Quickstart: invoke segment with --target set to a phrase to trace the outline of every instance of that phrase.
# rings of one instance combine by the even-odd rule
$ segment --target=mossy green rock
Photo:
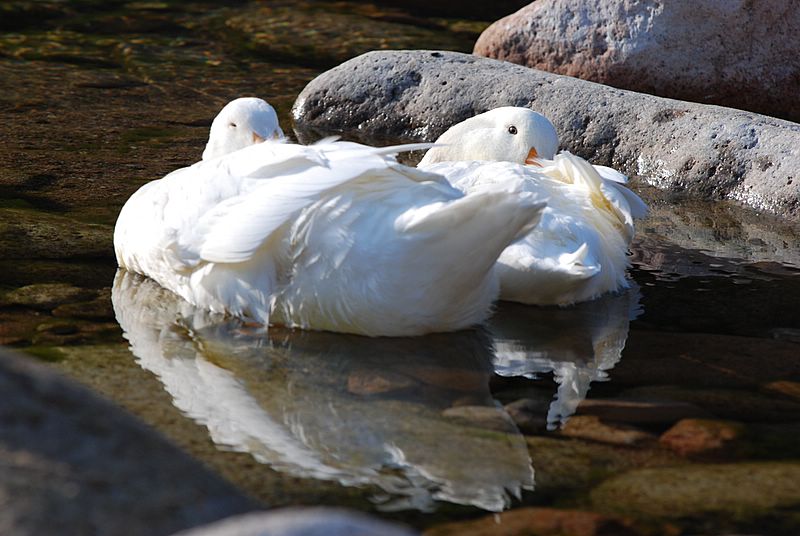
[[[31,259],[111,258],[113,254],[113,230],[111,226],[81,223],[69,218],[23,209],[0,209],[0,258]]]
[[[622,473],[638,467],[673,466],[683,462],[673,454],[661,449],[633,449],[571,439],[557,439],[540,436],[526,437],[530,454],[536,473],[536,492],[540,495],[556,494],[572,491],[581,492],[587,488],[613,475]]]
[[[800,463],[751,463],[683,466],[676,468],[640,469],[609,479],[592,491],[591,498],[595,507],[602,511],[627,514],[643,517],[679,519],[701,516],[719,516],[734,521],[745,522],[775,513],[775,510],[800,506]]]
[[[97,291],[73,286],[61,283],[46,283],[29,285],[15,289],[0,297],[0,305],[16,305],[38,309],[49,310],[62,304],[87,301],[97,296]]]

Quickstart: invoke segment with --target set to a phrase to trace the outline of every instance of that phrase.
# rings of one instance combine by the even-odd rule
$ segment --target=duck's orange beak
[[[535,148],[532,147],[529,152],[525,160],[526,165],[527,164],[541,167],[541,164],[537,161],[538,154]]]
[[[265,138],[262,137],[255,132],[253,132],[252,135],[252,139],[254,144],[256,144],[261,143],[265,141]]]

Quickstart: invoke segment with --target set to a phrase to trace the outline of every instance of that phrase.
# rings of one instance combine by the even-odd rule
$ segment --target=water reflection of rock
[[[631,246],[632,253],[633,275],[645,289],[646,314],[639,320],[650,329],[666,329],[670,331],[726,334],[764,338],[785,338],[800,329],[800,317],[794,313],[800,294],[800,237],[797,227],[723,203],[670,203],[668,197],[655,195],[655,199],[649,199],[651,214],[638,227],[641,231]]]
[[[493,372],[491,344],[482,332],[466,332],[411,339],[374,339],[336,334],[271,330],[269,336],[195,309],[148,280],[120,271],[115,279],[112,297],[116,313],[140,365],[157,375],[179,409],[208,428],[211,438],[221,447],[247,452],[263,463],[297,476],[338,481],[345,485],[375,485],[383,491],[375,499],[381,509],[432,509],[435,501],[445,501],[499,511],[523,490],[534,488],[534,473],[524,438],[489,393],[489,379]],[[496,413],[491,431],[447,417],[445,410],[462,404],[481,406]]]
[[[746,265],[758,265],[761,269],[772,265],[773,269],[779,269],[781,265],[800,267],[800,236],[797,226],[722,203],[685,202],[678,204],[665,201],[661,195],[648,191],[649,196],[657,198],[650,203],[650,216],[637,226],[641,230],[633,246],[633,262],[643,268],[675,277],[708,276],[741,273]]]
[[[494,338],[496,372],[503,376],[521,376],[534,377],[538,374],[553,373],[558,389],[547,413],[547,427],[552,430],[564,424],[586,397],[592,382],[608,380],[607,371],[613,368],[620,359],[627,339],[630,321],[641,313],[639,288],[635,286],[626,292],[616,295],[608,295],[593,301],[566,308],[546,307],[527,307],[515,304],[503,303],[489,326]]]

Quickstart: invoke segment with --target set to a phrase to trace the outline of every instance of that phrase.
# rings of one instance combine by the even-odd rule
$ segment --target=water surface
[[[310,504],[345,505],[400,519],[421,527],[526,505],[570,507],[636,516],[643,512],[635,497],[620,495],[610,507],[605,494],[616,478],[645,479],[653,504],[667,505],[670,515],[640,516],[657,527],[666,520],[686,533],[756,530],[761,533],[790,534],[798,527],[799,490],[775,490],[758,476],[779,461],[798,460],[800,421],[800,239],[795,228],[729,205],[691,202],[639,187],[653,208],[632,247],[631,290],[574,308],[540,308],[501,303],[489,325],[465,332],[408,339],[369,339],[355,336],[274,329],[267,334],[194,309],[145,279],[116,271],[111,240],[113,222],[124,201],[140,185],[199,158],[211,118],[227,99],[250,93],[276,104],[285,125],[295,94],[321,70],[369,48],[414,46],[468,50],[483,22],[421,16],[365,2],[243,2],[231,8],[200,2],[167,3],[11,2],[14,18],[3,17],[0,38],[0,107],[4,115],[0,159],[0,341],[42,359],[118,402],[254,497],[269,505]],[[741,429],[733,446],[698,457],[685,456],[657,441],[659,436],[687,417]],[[718,472],[742,466],[753,475],[746,482],[755,496],[768,490],[781,499],[769,508],[741,501],[712,486]],[[715,501],[682,502],[670,494],[672,479],[697,474]]]

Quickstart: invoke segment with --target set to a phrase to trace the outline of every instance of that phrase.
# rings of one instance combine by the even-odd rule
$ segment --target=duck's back
[[[492,270],[497,257],[522,229],[534,224],[542,207],[540,203],[513,195],[492,193],[465,197],[462,193],[439,181],[409,180],[408,175],[421,173],[407,168],[391,168],[351,182],[300,212],[287,234],[291,274],[276,297],[273,315],[284,324],[374,335],[406,335],[462,329],[483,322],[499,292],[498,280]]]

